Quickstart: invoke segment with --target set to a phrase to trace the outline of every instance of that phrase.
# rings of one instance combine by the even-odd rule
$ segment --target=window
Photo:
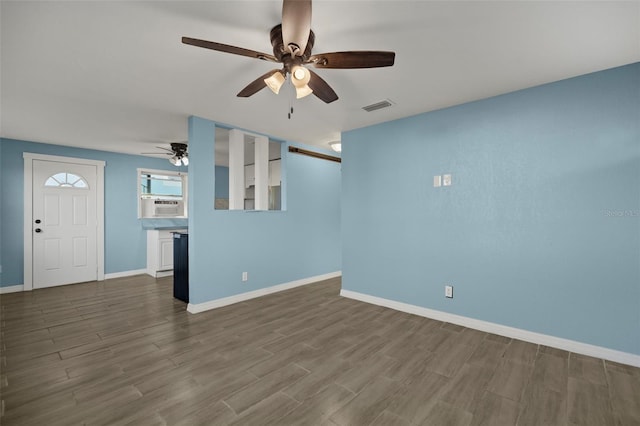
[[[138,217],[142,218],[179,217],[187,217],[186,205],[187,183],[187,173],[160,170],[138,169]]]
[[[143,198],[146,197],[172,197],[182,198],[183,193],[182,189],[182,178],[183,177],[163,174],[152,174],[149,172],[143,172],[140,179],[141,185],[140,190]]]
[[[84,189],[88,189],[88,185],[86,181],[80,176],[70,173],[62,172],[51,176],[45,181],[45,186],[48,187],[71,188]]]

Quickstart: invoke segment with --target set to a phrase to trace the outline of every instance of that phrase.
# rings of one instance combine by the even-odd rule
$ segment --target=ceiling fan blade
[[[264,80],[272,75],[279,70],[275,69],[264,74],[252,82],[243,89],[237,94],[237,97],[249,97],[256,93],[262,89],[267,86]]]
[[[318,75],[314,71],[308,70],[311,76],[311,77],[307,85],[313,90],[313,94],[319,98],[326,103],[330,103],[338,99],[338,97],[334,90]]]
[[[347,51],[345,52],[336,52],[313,55],[310,57],[308,62],[314,64],[315,67],[320,68],[343,69],[370,68],[394,66],[395,53],[386,51]]]
[[[311,28],[311,17],[312,7],[311,0],[284,0],[282,12],[282,35],[285,49],[288,49],[293,55],[302,56],[305,51]]]
[[[251,50],[238,47],[215,42],[186,37],[182,37],[182,43],[199,47],[232,54],[254,58],[264,60],[275,62],[278,62],[275,56],[268,54]]]
[[[159,146],[156,146],[156,148],[164,150],[169,152],[170,153],[174,152],[171,149]]]

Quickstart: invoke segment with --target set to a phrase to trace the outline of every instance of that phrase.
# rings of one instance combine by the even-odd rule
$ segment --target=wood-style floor
[[[1,375],[2,425],[71,425],[75,424],[190,425],[418,425],[640,425],[640,369],[443,323],[340,297],[340,279],[330,280],[195,315],[186,313],[185,304],[172,298],[172,278],[156,279],[140,276],[1,296],[2,370]]]

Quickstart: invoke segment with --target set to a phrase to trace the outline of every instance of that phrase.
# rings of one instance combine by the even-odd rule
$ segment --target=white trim
[[[20,292],[24,291],[24,286],[22,285],[14,285],[12,286],[0,287],[0,294],[12,293],[16,292]]]
[[[124,271],[118,272],[105,274],[104,279],[106,280],[110,279],[127,277],[146,274],[146,269],[138,269],[140,270],[136,270]]]
[[[105,211],[104,200],[105,202],[104,183],[104,168],[106,163],[103,161],[95,161],[97,172],[97,195],[96,193],[97,201],[96,209],[97,215],[97,253],[97,281],[101,281],[105,280],[105,234],[105,226],[104,221]],[[92,160],[84,160],[89,162]]]
[[[68,157],[58,156],[43,154],[24,152],[22,157],[31,159],[47,161],[62,162],[77,164],[93,165],[99,167],[104,167],[107,162],[100,160],[95,160],[73,157]]]
[[[206,302],[197,304],[189,303],[187,307],[187,311],[194,314],[221,307],[233,304],[251,299],[282,291],[328,279],[339,277],[342,275],[341,271],[338,271],[306,278],[252,291]]]
[[[23,213],[24,217],[23,230],[23,287],[24,291],[30,291],[33,287],[33,261],[32,257],[33,249],[32,227],[33,219],[33,213],[32,194],[33,190],[32,159],[31,154],[23,153],[24,163],[23,171],[24,177],[24,190],[23,188],[24,197],[23,204],[24,202]]]
[[[585,355],[617,362],[633,366],[640,367],[640,355],[615,350],[607,348],[534,332],[471,318],[391,300],[347,290],[341,289],[340,296],[361,301],[424,317],[455,324],[478,330],[525,341],[536,344],[540,344]]]
[[[32,195],[33,189],[33,160],[39,160],[61,162],[86,165],[91,165],[96,167],[96,198],[97,228],[96,240],[97,272],[97,280],[101,281],[105,279],[104,268],[104,173],[105,161],[84,159],[82,158],[66,157],[23,152],[24,164],[24,210],[23,239],[24,248],[23,251],[24,258],[23,265],[24,280],[23,291],[31,291],[33,287],[32,231],[33,213]]]

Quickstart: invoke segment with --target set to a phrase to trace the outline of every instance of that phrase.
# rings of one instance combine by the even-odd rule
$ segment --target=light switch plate
[[[442,186],[442,177],[439,175],[435,176],[434,177],[433,181],[433,185],[434,187],[438,187]]]
[[[443,186],[451,186],[452,184],[452,175],[450,174],[444,174],[443,177],[442,181]]]

